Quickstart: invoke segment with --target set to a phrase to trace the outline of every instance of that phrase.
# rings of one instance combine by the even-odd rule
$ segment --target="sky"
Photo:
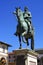
[[[34,45],[35,49],[43,48],[43,0],[0,0],[0,41],[8,43],[9,44],[13,46],[11,47],[10,47],[8,51],[11,52],[11,51],[19,48],[19,44],[18,37],[14,36],[15,30],[16,32],[17,21],[15,15],[13,15],[14,10],[15,12],[15,7],[21,7],[22,12],[23,11],[25,6],[27,6],[32,15],[32,23],[34,27]],[[26,48],[26,43],[25,45],[22,41],[22,48]],[[28,47],[30,50],[30,45]]]

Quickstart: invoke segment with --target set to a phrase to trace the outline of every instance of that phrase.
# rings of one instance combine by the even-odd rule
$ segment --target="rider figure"
[[[28,25],[30,27],[30,31],[28,32],[31,32],[31,16],[32,18],[30,11],[29,13],[27,6],[26,8],[25,6],[23,15],[25,20],[25,21]]]

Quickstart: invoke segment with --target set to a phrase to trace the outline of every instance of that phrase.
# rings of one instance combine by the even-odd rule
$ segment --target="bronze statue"
[[[22,39],[22,40],[25,44],[26,42],[28,47],[29,44],[28,39],[31,39],[31,48],[33,51],[34,47],[34,31],[31,21],[31,13],[28,12],[28,8],[26,7],[25,6],[24,11],[23,13],[22,10],[20,8],[16,8],[16,11],[12,13],[16,15],[18,22],[16,33],[13,34],[19,37],[20,47],[21,48],[22,47],[21,42],[21,37]]]

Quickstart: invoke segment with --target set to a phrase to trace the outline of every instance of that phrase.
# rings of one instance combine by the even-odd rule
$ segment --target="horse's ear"
[[[15,9],[20,9],[22,7],[15,7]]]
[[[14,8],[17,9],[17,7]]]
[[[15,7],[15,11],[17,8],[18,7]]]

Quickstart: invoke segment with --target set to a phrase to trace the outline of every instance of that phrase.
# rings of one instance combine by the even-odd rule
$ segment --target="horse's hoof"
[[[19,49],[22,49],[20,46]]]

